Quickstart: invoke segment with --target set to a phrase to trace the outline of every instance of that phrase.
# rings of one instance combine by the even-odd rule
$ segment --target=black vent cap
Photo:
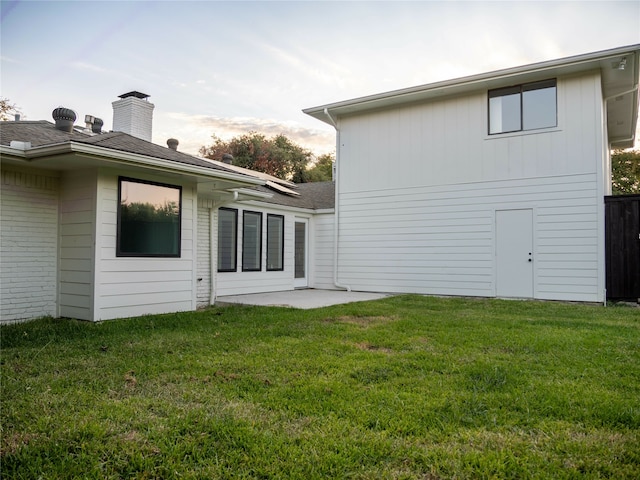
[[[102,119],[98,118],[95,118],[92,124],[92,132],[95,133],[101,133],[101,130],[104,123]]]
[[[145,99],[149,97],[150,95],[136,91],[132,91],[121,95],[119,95],[119,98],[124,99],[124,98],[133,97],[141,99]]]

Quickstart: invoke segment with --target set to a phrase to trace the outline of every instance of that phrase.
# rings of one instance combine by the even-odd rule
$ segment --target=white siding
[[[0,322],[7,322],[49,315],[56,317],[57,269],[58,208],[59,180],[55,174],[43,171],[16,169],[3,165],[1,170],[0,203]]]
[[[534,256],[537,273],[534,288],[536,298],[593,301],[598,295],[597,216],[594,211],[596,186],[595,174],[560,178],[518,180],[436,187],[408,188],[401,191],[387,190],[370,193],[346,194],[341,197],[339,269],[339,279],[355,290],[401,292],[448,295],[495,296],[495,242],[495,210],[514,208],[534,208]]]
[[[195,244],[194,226],[196,211],[196,198],[193,186],[183,184],[182,195],[182,203],[181,258],[150,258],[116,257],[118,172],[104,172],[100,175],[98,186],[99,207],[98,212],[98,246],[96,250],[97,277],[96,312],[94,319],[101,320],[150,314],[192,310],[196,308],[195,301],[194,273],[196,268],[194,256]],[[126,176],[152,181],[167,183],[166,178],[130,173]]]
[[[97,170],[77,170],[63,173],[61,180],[60,207],[60,273],[59,316],[88,320],[93,320],[94,276],[94,261],[96,196]]]
[[[332,214],[317,214],[313,216],[312,223],[313,234],[311,237],[311,272],[310,287],[318,289],[336,289],[333,279],[334,273],[334,215]]]
[[[603,301],[604,277],[603,267],[604,215],[601,180],[603,124],[600,79],[595,75],[558,79],[558,127],[544,131],[487,136],[486,92],[340,119],[339,184],[339,280],[357,290],[487,296],[495,296],[495,209],[532,208],[534,212],[534,294],[535,298],[593,301]]]
[[[456,184],[475,182],[569,175],[595,172],[602,160],[602,113],[599,75],[585,77],[558,79],[558,106],[559,126],[555,129],[489,136],[487,132],[486,92],[419,105],[408,106],[340,119],[340,192]]]

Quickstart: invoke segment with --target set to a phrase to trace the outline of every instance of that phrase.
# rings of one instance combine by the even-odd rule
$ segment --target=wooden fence
[[[640,302],[640,195],[605,196],[605,216],[606,280],[607,298],[614,300],[628,300]]]

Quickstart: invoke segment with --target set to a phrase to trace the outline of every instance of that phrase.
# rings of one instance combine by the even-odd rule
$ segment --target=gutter
[[[336,122],[329,112],[328,108],[324,108],[324,112],[335,129],[336,131],[336,151],[335,174],[335,184],[334,217],[334,238],[333,261],[333,282],[335,287],[345,289],[350,292],[351,286],[340,283],[338,279],[338,256],[339,234],[339,194],[340,164],[339,160],[340,144],[340,131]]]

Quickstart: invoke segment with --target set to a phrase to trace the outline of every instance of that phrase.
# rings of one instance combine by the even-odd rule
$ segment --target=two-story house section
[[[470,296],[526,298],[603,302],[605,298],[604,196],[610,194],[610,149],[633,146],[637,121],[640,44],[363,97],[306,109],[306,113],[337,128],[336,203],[335,207],[337,244],[336,283],[355,290]]]

